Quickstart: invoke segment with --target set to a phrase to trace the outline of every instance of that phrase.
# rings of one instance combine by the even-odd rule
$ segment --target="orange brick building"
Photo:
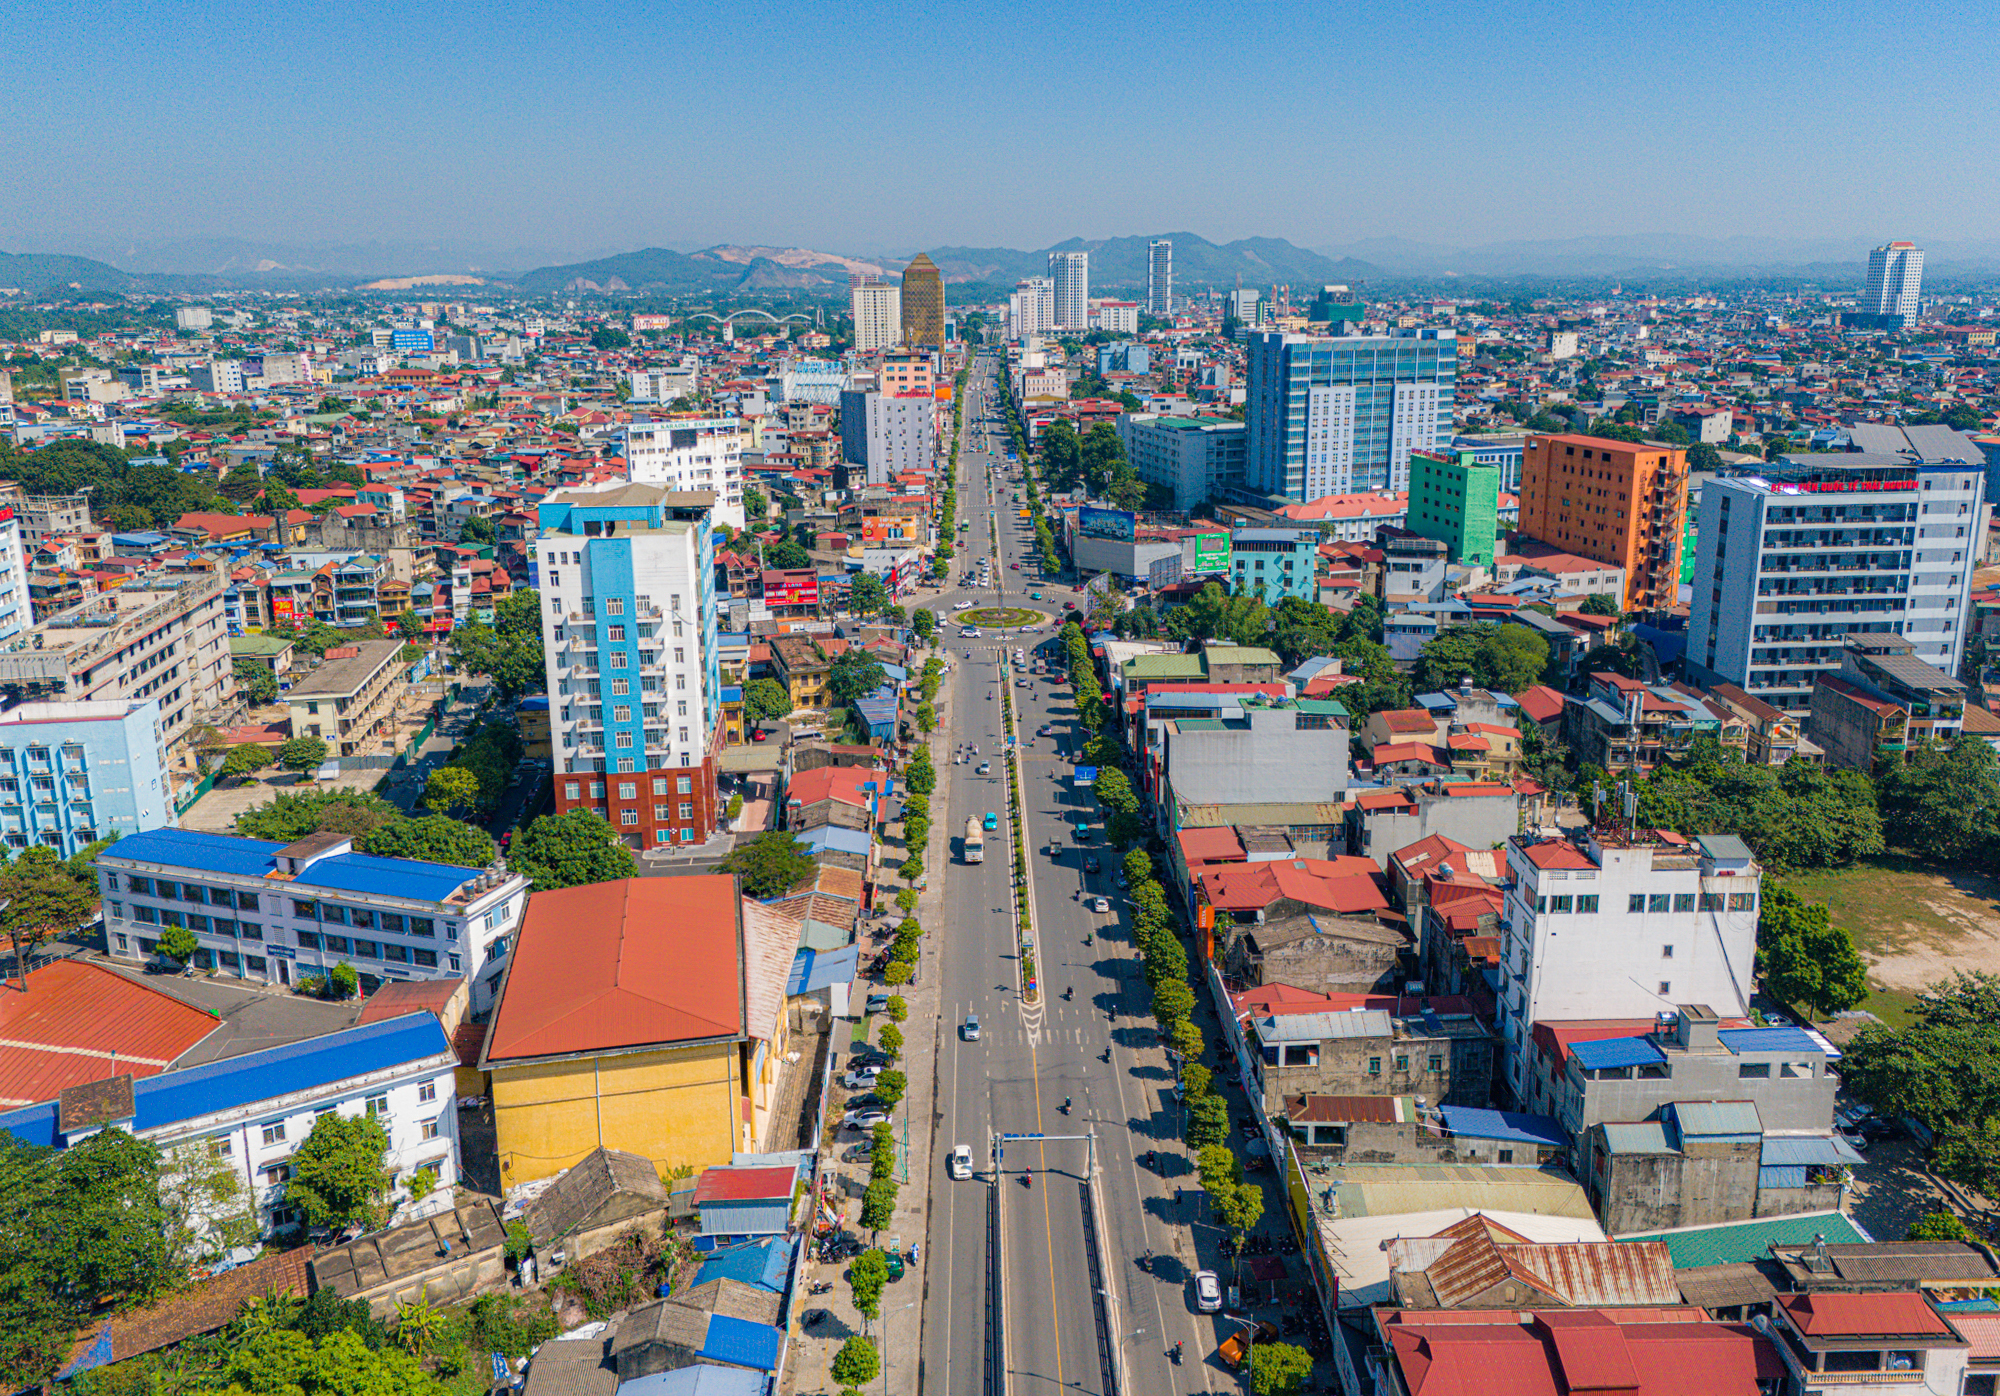
[[[1626,570],[1625,610],[1671,606],[1676,601],[1687,486],[1685,451],[1657,444],[1632,444],[1583,435],[1531,436],[1524,445],[1519,532],[1578,556],[1621,566]]]

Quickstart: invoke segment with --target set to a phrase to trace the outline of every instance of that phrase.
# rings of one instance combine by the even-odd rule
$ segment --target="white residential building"
[[[741,420],[734,417],[679,417],[660,420],[636,419],[618,434],[619,446],[627,461],[628,478],[635,484],[660,485],[673,492],[708,491],[715,497],[714,521],[741,530],[745,524],[741,459],[745,436]]]
[[[182,331],[202,331],[210,329],[212,325],[212,315],[209,309],[202,307],[179,307],[175,312],[176,329]]]
[[[1908,241],[1896,241],[1874,249],[1870,253],[1863,308],[1867,313],[1915,318],[1920,310],[1924,252]]]
[[[1705,1004],[1724,1020],[1745,1014],[1752,995],[1761,870],[1746,844],[1731,835],[1706,835],[1692,841],[1645,831],[1618,834],[1599,828],[1578,842],[1516,834],[1506,844],[1508,883],[1501,930],[1501,990],[1496,1021],[1504,1044],[1506,1075],[1515,1100],[1526,1100],[1531,1034],[1536,1022],[1584,1019],[1650,1019],[1681,1004]]]
[[[1056,328],[1084,331],[1089,328],[1088,252],[1084,251],[1056,251],[1048,254],[1049,276],[1053,283],[1055,323]]]
[[[906,471],[927,471],[935,467],[938,445],[936,397],[928,392],[896,394],[857,388],[842,391],[840,418],[842,458],[847,465],[864,467],[867,484],[885,484]]]
[[[850,281],[850,297],[856,350],[865,353],[896,347],[901,341],[901,302],[899,285],[885,283],[875,276],[855,276]]]
[[[1048,333],[1055,328],[1055,282],[1047,277],[1032,277],[1018,283],[1009,300],[1009,337],[1025,344],[1031,337]]]
[[[13,506],[0,507],[0,643],[32,625],[33,619],[27,580],[26,555],[23,547],[22,522]]]
[[[721,739],[721,681],[715,600],[712,497],[704,492],[676,493],[658,487],[626,485],[602,491],[562,491],[539,504],[540,534],[532,546],[532,563],[541,594],[557,813],[586,808],[602,815],[634,850],[703,843],[717,828],[715,753]]]
[[[628,376],[632,402],[670,403],[681,397],[692,397],[699,391],[700,375],[700,362],[697,356],[691,354],[685,356],[676,364],[637,369]]]
[[[63,1098],[0,1114],[0,1128],[24,1142],[55,1148],[71,1148],[104,1128],[121,1128],[161,1148],[170,1165],[177,1147],[197,1143],[236,1174],[264,1235],[300,1226],[303,1217],[286,1196],[292,1157],[322,1115],[371,1118],[381,1125],[390,1140],[384,1163],[396,1180],[390,1202],[407,1202],[412,1174],[430,1173],[434,1189],[412,1213],[450,1210],[459,1173],[455,1074],[458,1058],[438,1016],[422,1011],[352,1026],[320,1037],[135,1079],[123,1075],[65,1092]]]
[[[1110,333],[1137,334],[1140,303],[1133,301],[1108,300],[1092,301],[1090,315],[1091,327]]]
[[[194,966],[286,987],[347,963],[368,989],[388,980],[470,979],[474,1012],[491,1007],[503,969],[508,937],[524,909],[528,879],[496,868],[479,869],[354,853],[352,837],[321,832],[288,844],[176,829],[154,829],[123,837],[97,858],[108,950],[112,957],[137,964],[153,958],[165,929],[181,925],[194,932],[200,947]]]
[[[1978,444],[1947,427],[1849,427],[1856,452],[1783,457],[1750,476],[1711,480],[1702,489],[1687,657],[1695,677],[1706,683],[1726,681],[1781,709],[1805,709],[1818,675],[1838,672],[1846,634],[1896,634],[1911,642],[1915,658],[1955,675],[1963,655],[1970,582],[1986,532],[1985,463]]]
[[[234,395],[244,392],[244,377],[241,360],[215,359],[203,364],[194,365],[189,369],[190,386],[195,391],[213,395]]]

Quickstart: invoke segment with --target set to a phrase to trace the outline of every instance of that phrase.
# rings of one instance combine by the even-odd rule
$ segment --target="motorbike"
[[[1090,933],[1086,933],[1083,939],[1083,944],[1088,947],[1094,943],[1094,936]]]
[[[1177,1341],[1170,1353],[1175,1366],[1181,1365],[1183,1344]]]
[[[809,1294],[815,1296],[831,1292],[834,1287],[832,1281],[823,1281],[812,1284],[809,1289]]]
[[[1061,1113],[1066,1116],[1070,1114],[1071,1110],[1071,1099],[1066,1097],[1061,1108]]]
[[[1063,994],[1063,1000],[1068,1001],[1073,1000],[1073,988],[1066,988]]]

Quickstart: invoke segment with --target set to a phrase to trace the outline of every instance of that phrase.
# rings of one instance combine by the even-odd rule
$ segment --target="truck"
[[[963,857],[965,862],[969,864],[983,863],[984,851],[984,842],[979,820],[976,816],[968,819],[963,840]]]

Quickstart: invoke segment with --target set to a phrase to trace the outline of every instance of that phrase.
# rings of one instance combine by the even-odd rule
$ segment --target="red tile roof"
[[[1565,840],[1552,839],[1523,846],[1523,854],[1536,868],[1551,869],[1588,869],[1596,866],[1587,855]]]
[[[742,1036],[743,1024],[739,928],[740,904],[733,876],[712,875],[635,879],[536,893],[531,897],[485,1046],[484,1063]]]
[[[712,1167],[703,1172],[697,1183],[693,1200],[696,1205],[715,1202],[761,1200],[790,1196],[796,1183],[797,1170],[789,1166],[766,1167]]]
[[[1371,859],[1343,857],[1331,860],[1287,859],[1248,863],[1232,863],[1202,871],[1199,876],[1204,897],[1211,905],[1231,911],[1261,909],[1283,898],[1345,914],[1387,909],[1389,904],[1381,878]]]
[[[1696,1391],[1708,1396],[1751,1396],[1784,1378],[1786,1370],[1772,1340],[1747,1325],[1714,1323],[1699,1309],[1662,1307],[1541,1311],[1399,1311],[1382,1313],[1380,1320],[1410,1396],[1570,1396],[1589,1391],[1628,1396],[1674,1396]]]
[[[61,960],[34,971],[27,977],[27,992],[0,992],[0,1105],[17,1106],[55,1099],[65,1089],[125,1073],[137,1078],[158,1074],[220,1026],[216,1016],[111,970],[82,961]]]

